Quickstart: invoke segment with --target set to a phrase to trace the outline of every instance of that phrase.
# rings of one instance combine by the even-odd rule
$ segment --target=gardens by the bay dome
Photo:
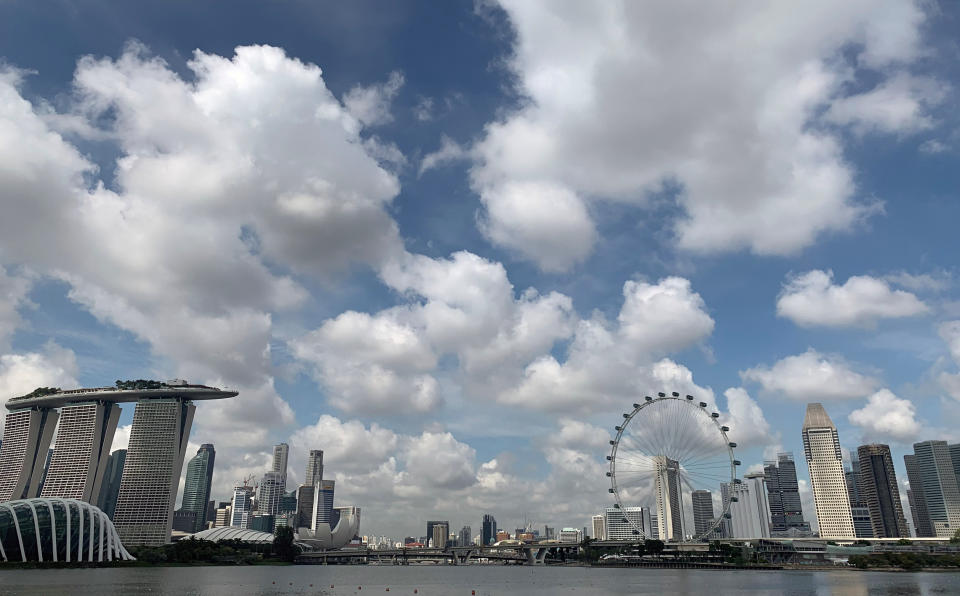
[[[4,562],[98,562],[133,559],[121,543],[113,524],[105,513],[91,504],[74,499],[54,498],[34,498],[0,503],[0,558]]]

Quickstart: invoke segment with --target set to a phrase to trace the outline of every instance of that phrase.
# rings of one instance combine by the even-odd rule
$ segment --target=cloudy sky
[[[363,506],[363,534],[420,535],[428,518],[478,526],[485,511],[510,528],[524,521],[579,527],[609,502],[603,464],[612,427],[636,397],[668,389],[694,394],[715,405],[731,428],[746,468],[784,449],[802,459],[800,428],[806,401],[824,401],[848,450],[866,441],[890,442],[902,477],[902,456],[917,439],[960,439],[960,240],[957,6],[930,0],[726,4],[485,0],[436,3],[326,2],[143,3],[36,0],[0,2],[0,399],[45,386],[97,386],[128,378],[181,378],[239,389],[238,399],[199,405],[191,442],[216,444],[215,497],[223,500],[235,481],[266,468],[272,443],[290,443],[292,481],[302,480],[306,450],[323,448],[339,503]]]

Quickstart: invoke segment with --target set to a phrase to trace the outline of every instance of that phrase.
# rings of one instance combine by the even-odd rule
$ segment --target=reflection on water
[[[391,595],[416,593],[421,596],[471,595],[494,596],[574,594],[593,595],[642,595],[697,594],[751,596],[789,595],[877,596],[960,595],[960,573],[864,572],[849,570],[818,572],[796,571],[736,571],[644,569],[603,569],[562,567],[442,566],[421,567],[367,566],[262,566],[258,567],[225,567],[35,570],[0,570],[0,595],[50,595],[67,594],[115,596],[132,594],[213,596],[317,594],[336,595],[385,593],[389,587]]]

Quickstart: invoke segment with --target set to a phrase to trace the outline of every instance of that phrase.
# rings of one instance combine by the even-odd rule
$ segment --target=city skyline
[[[289,445],[285,492],[303,484],[310,449],[324,448],[339,500],[364,506],[364,526],[400,536],[425,519],[450,519],[453,533],[492,512],[509,528],[527,519],[582,530],[603,509],[604,447],[630,404],[663,390],[696,396],[730,429],[742,475],[759,471],[779,453],[793,452],[805,522],[818,527],[799,425],[806,402],[823,403],[837,429],[842,460],[863,444],[887,443],[904,500],[909,478],[903,459],[921,441],[960,439],[960,269],[957,237],[960,67],[954,49],[960,5],[892,0],[878,11],[867,3],[777,3],[691,10],[682,3],[651,4],[614,0],[586,17],[574,4],[513,0],[379,3],[237,3],[225,28],[222,11],[193,3],[140,6],[106,0],[65,11],[53,2],[0,2],[0,326],[0,402],[46,387],[98,387],[118,378],[182,378],[239,391],[234,402],[197,403],[187,454],[209,442],[218,451],[211,495],[226,502],[238,480],[272,469],[274,445]],[[46,461],[54,427],[36,420],[27,469],[0,469],[0,493],[31,491],[39,468],[49,469],[46,488],[96,497],[98,479],[74,476],[80,458],[98,471],[116,450],[132,447],[134,406],[121,404],[112,442],[97,454],[93,431]],[[93,413],[109,428],[112,412]]]

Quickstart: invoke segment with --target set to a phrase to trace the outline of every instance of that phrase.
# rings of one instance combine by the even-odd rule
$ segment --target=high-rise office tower
[[[923,487],[923,481],[918,463],[915,455],[904,455],[904,461],[910,488],[907,492],[916,537],[936,537],[926,503]]]
[[[193,458],[188,462],[181,509],[185,511],[192,511],[195,515],[194,528],[190,531],[194,533],[204,529],[208,520],[207,514],[215,460],[215,450],[213,444],[202,444]]]
[[[770,538],[770,528],[771,524],[769,506],[769,499],[763,473],[746,474],[742,483],[736,484],[723,483],[727,493],[725,497],[730,500],[730,533],[732,538]]]
[[[250,528],[252,523],[254,514],[253,507],[254,488],[246,485],[237,485],[234,489],[230,506],[230,526],[242,528]]]
[[[97,506],[112,519],[114,515],[127,451],[126,449],[120,449],[113,452],[108,459],[97,503]]]
[[[873,528],[868,507],[866,501],[862,499],[859,487],[859,481],[860,469],[859,460],[853,457],[851,461],[851,469],[845,472],[845,479],[847,486],[848,496],[856,537],[861,538],[869,538],[873,537]]]
[[[448,542],[449,526],[448,522],[437,522],[431,528],[430,538],[433,547],[438,548],[446,548]]]
[[[911,485],[916,500],[918,489],[922,489],[923,497],[935,537],[952,537],[960,526],[960,493],[949,449],[946,441],[925,441],[913,444],[915,459],[921,483],[920,487]]]
[[[308,485],[304,484],[299,486],[296,492],[297,504],[297,527],[302,528],[312,528],[314,495],[316,489],[316,485]]]
[[[306,474],[304,484],[309,486],[313,486],[323,478],[323,450],[310,450],[307,461],[306,468]]]
[[[426,536],[428,541],[433,539],[434,537],[435,528],[439,525],[443,525],[447,528],[449,528],[449,521],[431,520],[433,521],[427,521],[427,532]],[[444,530],[443,536],[446,536],[448,530]],[[445,539],[441,545],[441,547],[445,545]]]
[[[834,538],[856,538],[846,485],[838,434],[836,428],[821,403],[810,403],[807,407],[802,430],[804,449],[809,471],[821,537]]]
[[[37,408],[16,410],[6,415],[2,444],[0,444],[0,502],[37,496],[40,479],[59,415],[56,410],[49,408]],[[6,407],[10,408],[9,401]]]
[[[712,527],[714,520],[713,497],[711,492],[706,490],[694,490],[691,494],[695,531],[695,536],[703,536]]]
[[[605,515],[595,515],[591,517],[592,527],[592,531],[591,535],[594,540],[606,540],[605,523]]]
[[[953,464],[955,476],[957,479],[959,486],[960,484],[960,443],[948,445],[948,449]]]
[[[281,443],[274,446],[272,471],[279,474],[281,486],[281,492],[286,492],[286,482],[288,465],[289,447],[287,443]]]
[[[100,487],[120,414],[119,404],[107,401],[79,403],[65,406],[60,410],[55,451],[40,496],[49,497],[72,498],[87,502],[94,502],[99,495]]]
[[[657,536],[652,526],[649,509],[644,507],[633,507],[615,508],[611,507],[604,510],[603,519],[603,534],[605,540],[635,540],[642,537],[649,538]],[[643,537],[638,534],[638,528],[642,529]]]
[[[463,526],[460,532],[459,537],[459,546],[468,546],[472,544],[472,528],[469,526]]]
[[[801,531],[809,531],[809,525],[804,519],[801,502],[795,464],[792,453],[779,453],[776,461],[765,461],[764,472],[770,505],[772,535],[779,533],[784,533],[794,528]]]
[[[861,445],[857,452],[860,470],[858,481],[859,497],[868,507],[874,537],[880,538],[909,537],[909,532],[903,512],[895,471],[889,446],[884,444]]]
[[[333,506],[334,501],[335,481],[331,480],[320,480],[316,486],[314,494],[314,498],[312,520],[312,529],[316,531],[321,523],[328,524],[331,530],[335,527],[336,523],[334,519]]]
[[[481,529],[481,542],[483,546],[486,546],[492,544],[496,541],[497,529],[497,523],[494,517],[488,513],[483,515]]]
[[[683,516],[681,505],[682,492],[680,486],[679,463],[665,456],[653,456],[657,470],[655,478],[656,505],[658,522],[658,538],[662,540],[684,540]]]
[[[262,477],[259,488],[258,505],[258,512],[263,515],[272,515],[277,516],[280,512],[280,506],[281,498],[284,494],[283,487],[283,479],[280,473],[275,471],[268,471]]]
[[[174,506],[190,431],[196,406],[184,399],[143,399],[136,404],[114,520],[114,524],[124,545],[160,545],[169,542],[171,534]]]
[[[771,532],[785,532],[787,528],[785,514],[782,499],[782,491],[780,487],[779,474],[779,469],[776,461],[764,461],[764,472],[768,494],[768,498],[770,506],[771,522]]]

